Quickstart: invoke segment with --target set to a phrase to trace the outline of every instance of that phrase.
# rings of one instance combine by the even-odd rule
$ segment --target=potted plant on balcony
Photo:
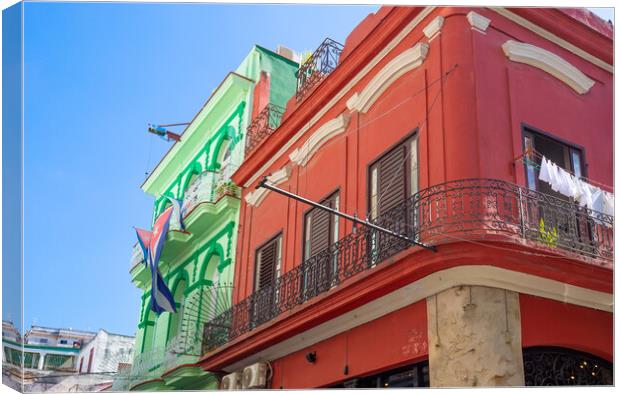
[[[225,195],[238,196],[238,193],[239,189],[232,181],[228,180],[217,185],[215,192],[215,199],[216,201],[223,197]]]
[[[539,229],[541,241],[547,246],[550,247],[555,248],[557,244],[558,238],[558,234],[557,229],[558,228],[554,227],[548,230],[546,228],[545,223],[543,218],[541,218],[539,224]]]

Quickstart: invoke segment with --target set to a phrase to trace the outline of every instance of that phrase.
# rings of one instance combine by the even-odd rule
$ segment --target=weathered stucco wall
[[[462,286],[449,289],[427,299],[430,383],[432,387],[495,386],[523,386],[524,380],[521,341],[521,328],[518,293],[494,288],[475,286]]]

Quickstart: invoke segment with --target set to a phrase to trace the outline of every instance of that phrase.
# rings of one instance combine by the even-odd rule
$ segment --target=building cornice
[[[289,156],[291,161],[296,164],[301,166],[305,166],[315,153],[325,144],[330,140],[345,131],[350,117],[348,114],[342,114],[337,117],[325,123],[315,131],[309,139],[300,147],[294,150]]]
[[[367,112],[377,99],[399,78],[408,72],[419,67],[423,63],[427,56],[429,48],[428,43],[419,43],[405,51],[393,59],[379,71],[360,93],[355,93],[347,102],[347,107],[352,111]]]
[[[557,45],[587,61],[608,72],[613,74],[614,70],[614,66],[583,49],[562,38],[548,30],[517,14],[505,8],[497,7],[491,7],[490,9],[517,24],[531,31],[541,37]],[[576,24],[580,22],[575,21]]]
[[[290,176],[291,172],[291,166],[286,166],[281,169],[273,173],[266,178],[271,184],[276,186],[288,180]],[[269,190],[265,188],[259,188],[245,195],[245,199],[248,204],[252,206],[257,206],[263,201],[267,194],[268,194]]]
[[[512,61],[526,64],[540,69],[559,79],[580,94],[585,94],[594,86],[595,82],[566,60],[555,54],[542,48],[529,44],[517,42],[513,40],[508,40],[502,46],[505,55]]]

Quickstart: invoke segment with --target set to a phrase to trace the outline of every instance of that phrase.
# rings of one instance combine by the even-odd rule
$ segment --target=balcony
[[[193,239],[193,234],[201,234],[208,229],[208,225],[225,209],[230,206],[237,207],[240,196],[240,189],[229,178],[239,166],[229,165],[218,171],[206,171],[199,175],[187,188],[183,201],[185,214],[183,218],[187,232],[180,231],[180,226],[177,219],[173,216],[171,220],[165,248],[162,254],[162,260],[166,260],[168,256],[173,255],[181,248]],[[142,250],[137,242],[133,247],[130,262],[130,272],[143,261]]]
[[[343,45],[327,37],[311,56],[302,63],[296,74],[297,78],[296,100],[299,102],[305,97],[323,80],[337,67],[340,56],[343,49]]]
[[[437,245],[454,242],[473,242],[483,246],[488,244],[480,241],[496,241],[514,243],[548,255],[562,255],[589,263],[611,267],[613,263],[613,217],[578,206],[574,201],[560,199],[503,181],[488,179],[469,179],[437,185],[419,192],[377,219],[376,224],[429,245]],[[278,278],[273,286],[259,290],[205,324],[202,351],[208,353],[301,304],[339,285],[348,279],[383,262],[388,258],[412,246],[407,241],[358,225],[357,230]]]
[[[246,157],[270,135],[276,130],[280,123],[285,109],[273,104],[268,104],[256,117],[248,127],[246,133],[246,142],[245,153]]]

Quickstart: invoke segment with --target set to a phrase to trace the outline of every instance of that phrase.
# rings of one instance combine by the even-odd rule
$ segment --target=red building
[[[538,179],[542,156],[599,190],[613,192],[612,163],[613,32],[611,26],[584,10],[500,8],[384,7],[367,17],[352,31],[343,46],[328,39],[299,70],[297,95],[289,101],[281,125],[250,151],[232,179],[243,188],[233,307],[205,326],[203,369],[231,374],[260,361],[266,369],[266,384],[269,388],[612,384],[613,304],[613,217],[587,208]],[[268,184],[398,233],[401,238],[353,222],[257,185],[266,175]]]

